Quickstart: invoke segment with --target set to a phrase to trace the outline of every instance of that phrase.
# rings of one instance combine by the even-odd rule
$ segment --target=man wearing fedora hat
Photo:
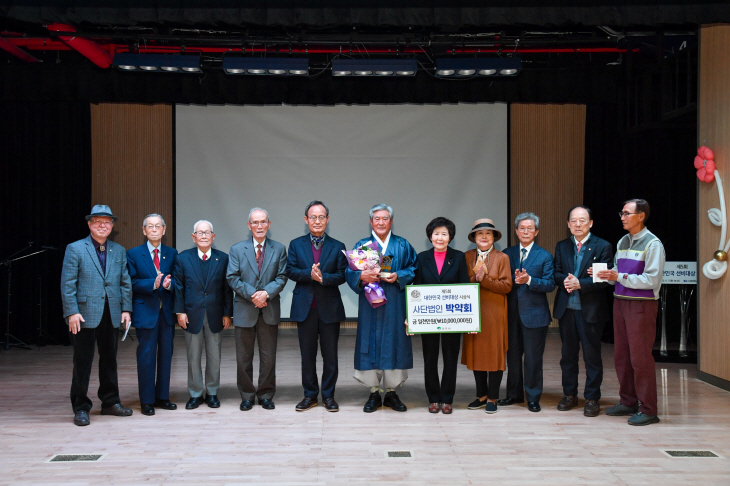
[[[64,317],[68,325],[74,349],[73,359],[74,365],[70,396],[74,413],[74,424],[78,426],[90,425],[89,413],[93,404],[87,395],[96,344],[99,354],[99,386],[98,395],[102,404],[101,415],[131,416],[133,411],[121,405],[119,396],[116,359],[118,339],[117,330],[122,323],[125,329],[131,324],[132,298],[132,287],[127,268],[127,260],[125,248],[107,239],[117,218],[107,205],[95,205],[86,219],[90,230],[90,236],[69,244],[66,250],[62,267],[61,292]]]

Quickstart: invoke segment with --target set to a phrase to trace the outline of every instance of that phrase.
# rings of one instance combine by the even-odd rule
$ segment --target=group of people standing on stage
[[[160,243],[166,228],[162,215],[150,214],[142,222],[147,242],[128,251],[107,239],[117,218],[108,206],[96,205],[86,217],[91,235],[68,246],[64,259],[61,286],[64,315],[74,339],[74,365],[71,394],[75,425],[89,425],[92,403],[87,395],[95,345],[99,348],[99,394],[104,415],[131,416],[119,398],[116,357],[119,330],[134,325],[138,339],[137,362],[141,413],[154,416],[156,408],[175,410],[169,391],[175,322],[184,328],[188,363],[188,410],[202,405],[219,408],[221,332],[234,325],[240,410],[251,410],[257,403],[266,410],[274,409],[280,294],[288,279],[295,281],[290,318],[297,323],[304,397],[294,408],[302,412],[322,404],[329,413],[340,410],[335,395],[338,372],[339,323],[346,318],[339,287],[345,281],[359,297],[354,379],[370,389],[363,411],[369,413],[385,406],[404,413],[407,409],[396,393],[413,365],[411,338],[407,333],[405,287],[410,284],[479,283],[481,333],[422,335],[425,383],[429,412],[452,414],[459,352],[463,342],[461,362],[474,372],[477,396],[467,407],[495,413],[499,407],[527,402],[528,411],[539,412],[543,383],[543,353],[551,317],[546,294],[557,288],[553,311],[560,324],[563,397],[556,408],[564,412],[578,405],[578,358],[581,345],[586,369],[584,416],[599,415],[602,377],[601,335],[610,314],[609,286],[614,285],[615,363],[620,385],[620,403],[605,410],[606,415],[629,415],[629,425],[658,423],[656,383],[652,350],[656,328],[657,302],[665,257],[662,243],[645,227],[650,205],[640,198],[626,201],[620,215],[626,235],[619,241],[615,255],[610,244],[590,232],[593,223],[590,210],[582,205],[571,209],[567,219],[571,237],[558,243],[554,257],[534,242],[539,232],[540,217],[528,212],[515,217],[515,231],[519,243],[501,252],[493,246],[503,235],[490,218],[477,219],[467,236],[477,247],[464,253],[448,246],[456,234],[455,224],[442,216],[432,219],[425,231],[434,248],[417,254],[408,241],[392,233],[393,209],[383,203],[370,208],[371,234],[353,247],[376,243],[382,257],[380,270],[351,270],[345,255],[345,245],[326,234],[330,209],[321,201],[312,201],[303,212],[309,233],[291,241],[288,248],[266,236],[272,223],[264,208],[251,209],[247,224],[253,236],[232,246],[228,254],[213,248],[215,233],[209,220],[195,223],[192,236],[195,247],[180,253]],[[388,302],[373,308],[365,291],[377,282]],[[258,341],[259,362],[257,382],[253,375],[254,347]],[[321,386],[315,366],[318,347],[323,359]],[[498,399],[504,371],[508,370],[506,398]],[[444,362],[441,377],[437,371],[440,351]],[[594,282],[593,267],[598,262],[607,266],[597,271]],[[203,351],[206,355],[205,374],[201,366]]]

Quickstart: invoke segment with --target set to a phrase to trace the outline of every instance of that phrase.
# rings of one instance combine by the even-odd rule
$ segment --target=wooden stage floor
[[[398,485],[579,484],[730,484],[730,393],[698,381],[695,365],[657,364],[661,424],[644,427],[629,427],[625,417],[607,417],[602,410],[616,402],[618,389],[610,344],[603,347],[605,370],[601,416],[584,418],[581,408],[561,413],[555,408],[562,395],[559,370],[560,338],[549,334],[545,360],[545,390],[540,414],[531,413],[522,405],[500,408],[496,415],[465,409],[475,394],[472,373],[460,365],[454,414],[429,415],[424,391],[420,339],[414,338],[415,367],[399,395],[409,408],[405,414],[384,409],[368,415],[361,411],[369,391],[352,380],[354,335],[342,334],[340,341],[340,374],[336,397],[341,405],[340,413],[327,413],[321,406],[301,414],[293,408],[302,397],[297,331],[284,329],[279,336],[277,409],[269,412],[258,406],[247,412],[238,411],[240,402],[235,382],[235,351],[232,337],[224,337],[221,408],[185,411],[187,366],[182,335],[176,336],[171,398],[179,404],[176,411],[159,410],[153,418],[140,415],[136,375],[135,342],[121,342],[118,356],[121,400],[135,411],[133,416],[124,418],[99,416],[99,402],[95,395],[98,382],[93,374],[90,393],[94,402],[90,427],[74,427],[68,395],[72,370],[71,348],[59,346],[0,352],[0,484],[90,485],[145,484],[345,485],[378,483]],[[98,463],[47,463],[52,454],[107,453]],[[670,458],[662,450],[713,450],[720,458]],[[387,458],[387,451],[411,451],[412,458]]]

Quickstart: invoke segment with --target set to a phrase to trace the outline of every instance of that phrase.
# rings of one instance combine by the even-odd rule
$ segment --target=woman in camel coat
[[[464,334],[463,338],[462,363],[474,372],[477,394],[477,399],[468,405],[469,410],[485,407],[487,413],[496,413],[499,390],[506,364],[506,354],[508,347],[507,295],[512,287],[509,257],[494,247],[494,242],[501,240],[501,233],[496,229],[491,219],[478,219],[468,235],[469,240],[477,244],[477,248],[466,252],[465,255],[470,282],[480,284],[481,332]]]

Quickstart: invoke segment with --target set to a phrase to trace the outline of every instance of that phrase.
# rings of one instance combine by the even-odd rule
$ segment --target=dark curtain
[[[207,72],[201,75],[121,72],[115,69],[103,70],[85,62],[80,64],[67,59],[56,65],[51,58],[48,63],[29,64],[19,63],[0,65],[0,100],[52,101],[56,100],[79,101],[94,103],[111,102],[215,104],[267,104],[318,105],[387,103],[523,102],[566,103],[584,103],[607,102],[613,99],[613,92],[623,73],[622,66],[585,67],[580,66],[551,69],[525,69],[515,78],[474,79],[467,81],[438,79],[422,71],[414,78],[355,78],[333,77],[330,71],[318,76],[277,78],[269,76],[231,76],[219,71]]]
[[[10,334],[26,343],[43,343],[54,342],[68,344],[68,332],[63,319],[59,287],[63,254],[67,244],[89,234],[84,217],[91,209],[91,152],[90,109],[88,103],[74,102],[46,102],[42,103],[4,102],[2,109],[3,115],[0,119],[0,151],[4,158],[0,209],[5,233],[0,242],[0,258],[4,261],[12,254],[32,244],[21,256],[41,250],[43,246],[57,248],[12,263],[12,295],[8,303],[7,289],[8,265],[0,269],[0,279],[3,337],[5,332],[6,312],[9,303],[11,312]]]
[[[648,201],[652,210],[647,226],[663,243],[668,261],[696,261],[696,191],[697,185],[693,160],[696,153],[696,113],[690,113],[685,118],[650,123],[630,129],[626,128],[626,113],[620,95],[616,104],[592,104],[587,106],[584,200],[586,205],[592,209],[594,222],[592,232],[615,245],[626,232],[622,228],[618,214],[625,199],[642,198]],[[667,329],[669,342],[678,342],[680,326],[679,286],[669,285],[667,303]],[[691,343],[696,343],[696,322],[692,321],[690,328]],[[691,316],[695,315],[696,295],[688,312]],[[606,338],[612,342],[612,327],[608,326]],[[658,323],[662,322],[660,312]]]
[[[610,25],[617,26],[730,22],[730,5],[717,0],[691,1],[683,0],[637,1],[615,0],[564,0],[543,2],[534,0],[436,0],[424,1],[402,0],[368,0],[356,2],[349,0],[306,1],[274,0],[263,2],[259,0],[188,0],[184,2],[105,0],[102,8],[98,8],[99,3],[83,0],[18,2],[6,0],[0,4],[0,15],[17,20],[36,23],[56,22],[128,25],[167,23],[190,25],[242,26],[247,25],[294,27],[357,26],[389,27],[394,26],[434,26],[450,28],[496,25],[530,25],[551,27],[585,25]]]

